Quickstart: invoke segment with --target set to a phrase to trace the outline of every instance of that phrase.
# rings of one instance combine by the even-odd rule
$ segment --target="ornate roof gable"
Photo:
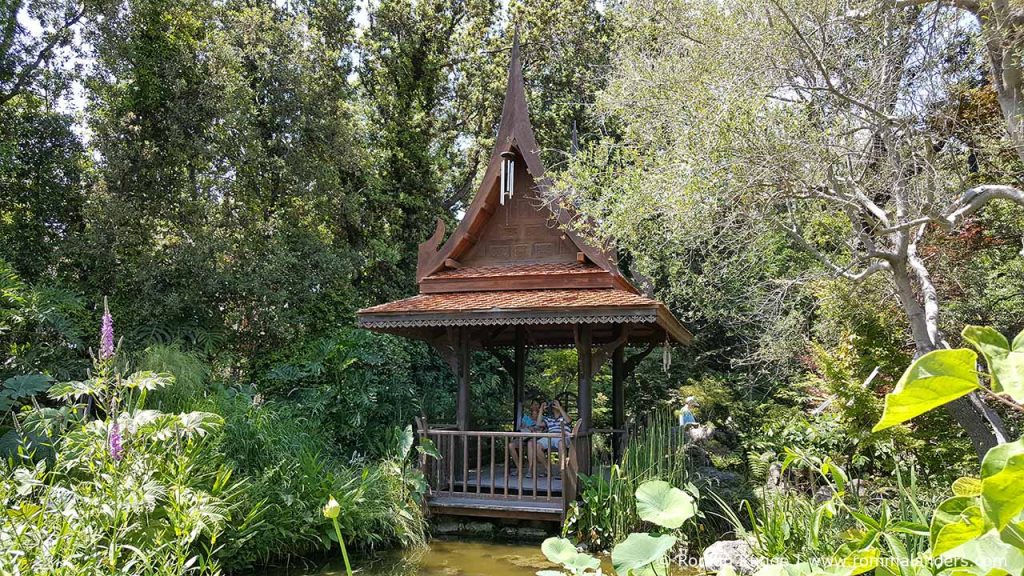
[[[586,242],[569,228],[574,213],[563,207],[553,206],[545,201],[544,194],[549,185],[529,117],[521,64],[519,39],[516,33],[512,48],[502,114],[494,148],[480,187],[457,228],[443,244],[446,225],[439,219],[433,236],[418,246],[417,280],[423,292],[443,291],[449,282],[440,280],[450,271],[465,268],[495,271],[493,275],[468,273],[463,276],[478,277],[509,278],[495,269],[502,266],[533,266],[549,282],[559,274],[544,274],[544,269],[561,270],[574,264],[602,274],[603,281],[587,275],[591,287],[615,287],[638,293],[605,251]],[[503,198],[501,193],[502,164],[505,157],[512,158],[515,164],[513,196]],[[575,274],[555,283],[565,288],[585,276]],[[547,286],[529,281],[520,281],[521,288],[541,288]],[[464,284],[464,290],[473,284]]]

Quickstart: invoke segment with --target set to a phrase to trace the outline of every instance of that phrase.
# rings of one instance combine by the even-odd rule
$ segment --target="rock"
[[[715,542],[705,549],[701,558],[701,564],[704,570],[715,572],[721,569],[726,565],[730,565],[739,574],[749,575],[754,573],[761,566],[762,562],[754,553],[749,543],[743,540],[724,540]]]
[[[870,488],[866,481],[859,479],[853,479],[849,481],[847,488],[847,492],[854,494],[859,498],[864,498],[868,496],[870,491]]]
[[[540,528],[525,526],[517,529],[517,538],[524,540],[535,541],[542,541],[551,535],[548,531]]]
[[[685,448],[686,452],[686,458],[695,465],[699,467],[704,466],[710,466],[711,460],[706,450],[700,446],[692,443],[688,443]]]
[[[499,538],[518,542],[541,542],[553,534],[541,528],[529,526],[515,525],[517,526],[503,526],[498,533]]]
[[[699,442],[709,440],[712,436],[715,430],[714,426],[709,424],[710,425],[696,426],[688,428],[686,433],[691,442]]]
[[[770,465],[767,476],[766,488],[773,489],[780,489],[784,488],[782,470],[781,464],[775,462]]]
[[[819,487],[814,493],[813,497],[815,504],[821,504],[833,498],[835,491],[828,485]]]
[[[495,528],[493,524],[486,522],[466,522],[462,527],[462,533],[472,536],[482,536],[491,535]]]
[[[458,536],[461,530],[459,523],[455,521],[443,521],[433,523],[431,530],[434,535],[443,536]]]
[[[696,468],[695,472],[698,478],[706,480],[708,484],[716,486],[727,485],[737,485],[743,482],[742,476],[735,472],[724,470],[720,470],[711,466],[704,466]]]

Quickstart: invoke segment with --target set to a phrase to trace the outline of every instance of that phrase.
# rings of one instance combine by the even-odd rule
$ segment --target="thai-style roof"
[[[661,302],[642,295],[619,270],[612,253],[583,239],[569,226],[576,215],[569,208],[552,203],[546,194],[549,187],[529,117],[522,72],[518,36],[513,43],[503,110],[495,145],[481,185],[457,227],[445,241],[445,224],[439,219],[434,234],[419,246],[416,274],[420,295],[360,310],[357,314],[360,327],[428,340],[441,339],[448,328],[462,326],[527,326],[534,345],[572,345],[575,337],[573,324],[596,324],[595,341],[610,341],[617,332],[611,326],[628,326],[629,341],[689,343],[693,337]],[[513,195],[503,197],[500,187],[503,158],[514,159]],[[478,342],[484,346],[506,345],[512,336],[498,328],[479,334]]]

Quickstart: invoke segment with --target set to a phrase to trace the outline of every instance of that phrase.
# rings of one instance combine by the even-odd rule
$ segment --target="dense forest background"
[[[89,366],[104,296],[108,298],[125,351],[156,367],[168,349],[198,362],[197,395],[219,388],[313,407],[329,423],[330,442],[344,452],[373,450],[366,423],[406,423],[421,412],[440,420],[452,414],[453,381],[442,361],[424,346],[353,329],[355,309],[414,293],[415,246],[430,235],[436,216],[453,222],[474,192],[490,151],[501,104],[512,22],[520,28],[533,124],[549,169],[558,174],[572,164],[575,137],[588,162],[609,142],[634,139],[628,85],[612,57],[661,41],[653,15],[605,2],[380,0],[367,6],[355,2],[7,0],[0,8],[0,344],[3,348],[0,378],[40,372],[61,380],[81,378]],[[756,474],[786,445],[838,455],[852,468],[869,472],[912,450],[928,472],[951,475],[975,457],[942,413],[923,418],[914,428],[870,436],[882,399],[915,353],[908,324],[884,279],[848,284],[778,232],[756,236],[678,225],[643,206],[627,224],[607,218],[627,268],[644,272],[662,298],[699,337],[694,347],[677,350],[669,372],[653,354],[629,384],[630,406],[674,403],[692,393],[703,398],[703,417],[741,432],[744,442],[723,440],[714,463]],[[1024,325],[1024,258],[1020,256],[1022,211],[995,205],[958,233],[932,235],[924,248],[945,306],[944,326],[953,335],[966,323],[993,325],[1015,333]],[[998,136],[999,110],[984,67],[964,49],[961,90],[948,99],[971,171],[1020,178],[1020,164]],[[510,380],[493,358],[479,356],[474,371],[474,415],[491,423],[508,422]],[[546,391],[573,384],[575,361],[570,352],[535,355],[531,382]],[[607,376],[599,379],[598,418],[605,408]],[[819,237],[828,242],[828,221],[818,221]],[[629,211],[634,199],[622,194],[618,206]]]

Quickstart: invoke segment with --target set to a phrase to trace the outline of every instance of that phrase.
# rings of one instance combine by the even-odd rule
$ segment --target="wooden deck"
[[[563,506],[561,501],[542,501],[483,498],[468,496],[464,497],[452,496],[436,496],[429,498],[429,506],[432,513],[436,514],[493,518],[504,518],[561,522],[563,513]]]
[[[513,466],[506,475],[504,466],[496,464],[493,476],[489,468],[468,471],[468,479],[464,482],[456,481],[457,486],[463,487],[463,492],[470,492],[484,494],[504,494],[507,486],[509,493],[513,495],[520,494],[525,496],[546,495],[550,492],[552,496],[562,496],[562,479],[557,469],[552,470],[552,475],[535,476],[527,472],[521,479]]]

